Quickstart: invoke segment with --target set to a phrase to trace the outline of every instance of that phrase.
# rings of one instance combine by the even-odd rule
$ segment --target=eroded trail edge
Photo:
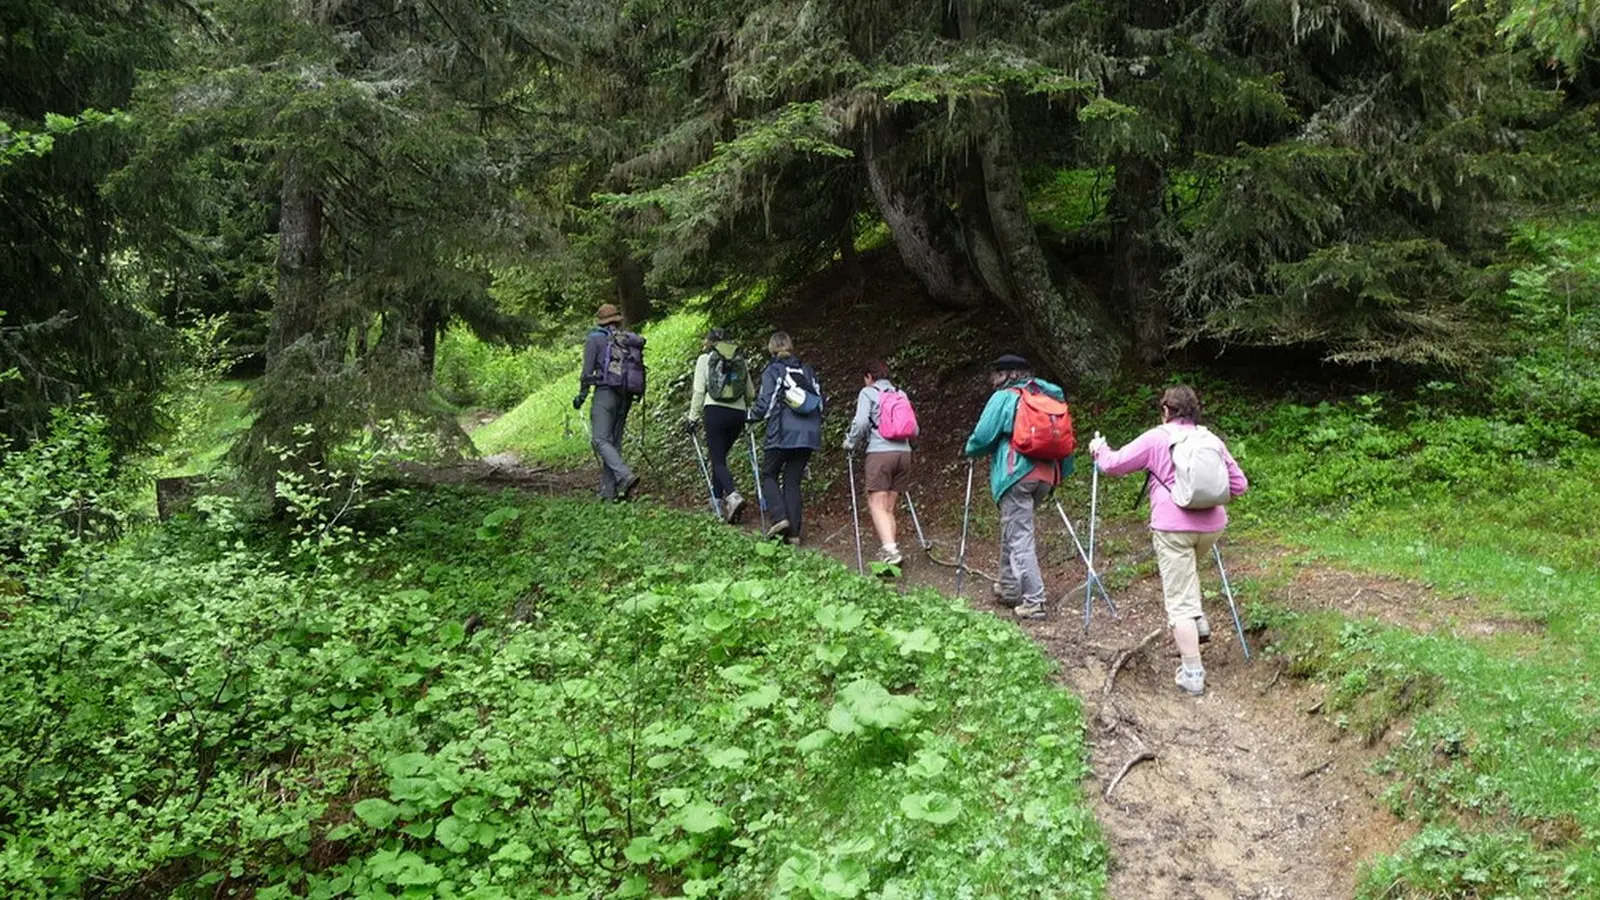
[[[1084,787],[1104,831],[1111,854],[1108,895],[1119,900],[1179,897],[1224,900],[1319,900],[1352,896],[1362,861],[1397,848],[1412,832],[1378,801],[1383,785],[1366,770],[1380,753],[1335,730],[1320,716],[1322,689],[1285,676],[1281,660],[1258,651],[1254,662],[1246,662],[1228,621],[1226,607],[1207,601],[1216,634],[1203,652],[1208,674],[1206,695],[1197,699],[1178,691],[1172,680],[1179,661],[1166,633],[1158,578],[1152,573],[1115,592],[1121,618],[1114,620],[1097,604],[1089,634],[1083,633],[1081,592],[1060,599],[1045,620],[1021,626],[1059,663],[1063,683],[1083,699],[1093,775]],[[905,566],[902,582],[953,592],[953,572],[918,555]],[[851,538],[820,521],[816,532],[828,536],[820,548],[853,565]],[[969,577],[967,593],[971,605],[1004,616],[1009,611],[988,602],[988,584]],[[1068,586],[1082,582],[1082,567],[1063,566],[1046,572],[1047,584]],[[968,561],[993,572],[993,553],[980,550]],[[1248,559],[1229,560],[1243,575],[1251,569]],[[941,546],[955,543],[930,535]]]

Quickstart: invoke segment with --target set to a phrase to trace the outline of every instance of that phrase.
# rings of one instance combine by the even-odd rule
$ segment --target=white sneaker
[[[1203,669],[1197,670],[1192,670],[1180,665],[1175,676],[1175,683],[1179,688],[1192,696],[1202,696],[1205,689],[1205,673]]]
[[[904,558],[897,548],[892,549],[885,547],[881,549],[879,556],[879,561],[888,565],[900,565]]]
[[[730,492],[723,498],[722,503],[725,521],[731,524],[737,524],[741,519],[746,503],[745,499],[737,492]]]

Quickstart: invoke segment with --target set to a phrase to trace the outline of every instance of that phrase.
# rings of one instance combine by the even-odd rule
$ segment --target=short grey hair
[[[780,355],[792,352],[794,348],[793,341],[790,335],[784,331],[776,331],[770,336],[767,346],[769,353],[773,355]]]

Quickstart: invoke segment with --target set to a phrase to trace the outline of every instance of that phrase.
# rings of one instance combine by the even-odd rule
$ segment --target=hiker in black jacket
[[[634,397],[608,374],[605,364],[612,338],[624,318],[615,305],[607,303],[600,306],[596,315],[596,327],[589,332],[585,340],[579,391],[573,402],[574,410],[581,409],[590,390],[594,389],[594,401],[590,409],[591,443],[600,465],[601,473],[599,496],[602,500],[627,499],[639,482],[639,477],[623,460],[620,452],[627,417]]]
[[[774,521],[765,533],[769,537],[784,536],[797,543],[802,531],[801,479],[812,453],[821,447],[822,394],[814,370],[794,355],[793,342],[787,333],[780,331],[771,336],[767,345],[772,358],[763,373],[757,396],[750,410],[750,422],[766,422],[762,471],[763,490]]]

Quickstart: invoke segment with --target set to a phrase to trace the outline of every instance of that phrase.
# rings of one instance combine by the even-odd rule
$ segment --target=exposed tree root
[[[1133,767],[1143,761],[1154,760],[1158,757],[1156,753],[1146,748],[1141,748],[1123,765],[1121,769],[1108,785],[1103,795],[1103,799],[1109,801],[1113,791]]]

